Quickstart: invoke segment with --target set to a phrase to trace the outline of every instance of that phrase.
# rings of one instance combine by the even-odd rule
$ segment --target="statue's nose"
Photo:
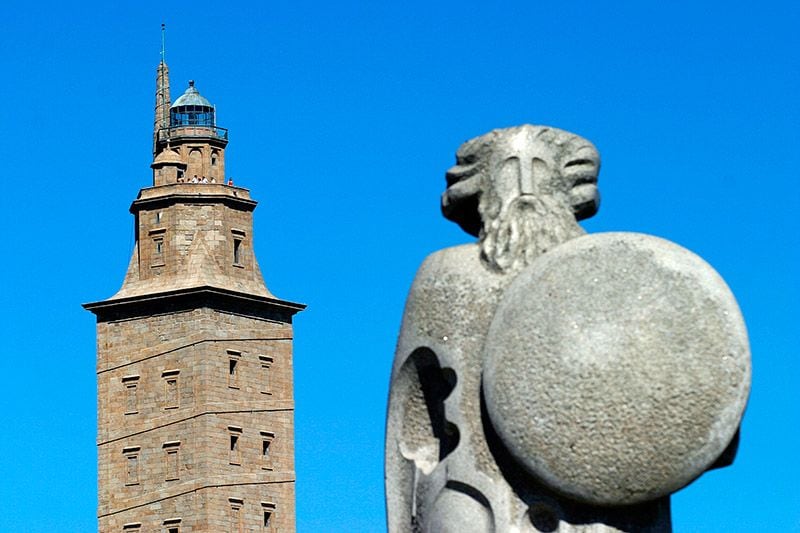
[[[529,160],[525,159],[521,160],[519,182],[520,194],[535,194],[538,183],[545,177],[547,170],[547,164],[541,159],[537,158],[533,158]]]

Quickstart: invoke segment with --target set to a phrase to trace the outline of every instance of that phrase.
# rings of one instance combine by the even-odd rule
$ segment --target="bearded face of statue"
[[[457,164],[447,172],[448,188],[442,198],[442,208],[446,217],[457,222],[469,233],[479,236],[482,258],[490,268],[503,272],[516,270],[528,264],[533,258],[560,243],[584,233],[576,221],[592,216],[598,208],[597,176],[599,169],[599,154],[591,143],[568,132],[552,128],[526,125],[520,127],[497,130],[467,142],[456,152]]]

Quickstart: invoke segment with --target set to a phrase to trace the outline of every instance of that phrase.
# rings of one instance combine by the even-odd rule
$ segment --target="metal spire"
[[[161,63],[165,63],[165,23],[161,23]]]

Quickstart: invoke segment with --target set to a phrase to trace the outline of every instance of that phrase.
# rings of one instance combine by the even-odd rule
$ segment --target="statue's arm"
[[[388,406],[385,451],[385,479],[388,531],[392,533],[411,532],[416,515],[415,501],[419,477],[430,473],[438,462],[439,440],[431,420],[431,389],[436,388],[435,381],[441,374],[433,340],[427,332],[425,327],[430,309],[426,304],[428,289],[441,273],[442,257],[446,251],[439,251],[426,258],[417,273],[407,299],[393,364]]]

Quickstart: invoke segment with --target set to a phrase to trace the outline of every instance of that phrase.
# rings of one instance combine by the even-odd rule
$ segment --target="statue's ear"
[[[595,187],[579,187],[570,191],[570,203],[576,220],[580,221],[591,217],[595,215],[599,209],[600,203],[600,195],[599,190]]]
[[[570,148],[566,150],[562,160],[561,170],[564,178],[572,184],[569,193],[569,201],[576,219],[580,221],[594,216],[600,208],[600,195],[597,185],[601,164],[599,153],[595,147],[580,137],[575,137]]]

